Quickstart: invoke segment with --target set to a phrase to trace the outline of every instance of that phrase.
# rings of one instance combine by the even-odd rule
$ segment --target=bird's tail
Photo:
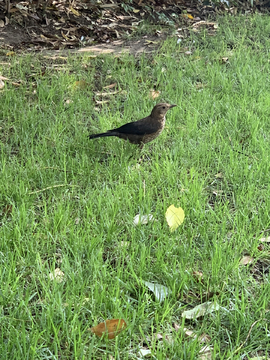
[[[103,137],[111,136],[115,136],[115,134],[111,132],[107,132],[105,133],[96,134],[88,135],[89,140],[90,139],[93,139]]]

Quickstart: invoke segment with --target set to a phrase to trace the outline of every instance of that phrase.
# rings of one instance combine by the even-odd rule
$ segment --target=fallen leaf
[[[80,13],[71,6],[69,8],[74,15],[76,16],[80,16]]]
[[[177,208],[173,205],[171,205],[167,210],[165,216],[168,224],[170,228],[171,232],[175,231],[178,227],[180,225],[183,223],[184,219],[185,216],[184,211],[181,207]]]
[[[184,335],[189,338],[196,338],[198,339],[200,343],[206,343],[211,341],[211,337],[208,335],[204,333],[203,334],[198,336],[193,330],[190,330],[186,328],[183,328]]]
[[[5,25],[4,21],[2,20],[0,20],[0,27],[4,27]]]
[[[8,81],[9,79],[5,77],[0,75],[0,80]]]
[[[144,283],[154,294],[157,300],[161,302],[164,301],[164,300],[171,292],[168,288],[162,285],[156,283],[152,283],[150,282],[144,281]]]
[[[151,44],[158,44],[160,43],[155,41],[149,40],[145,40],[145,41],[148,45]]]
[[[52,280],[54,280],[59,283],[63,282],[64,278],[64,273],[58,268],[56,268],[53,272],[49,274],[49,278]]]
[[[153,215],[150,214],[146,215],[142,215],[138,214],[134,217],[133,222],[134,225],[144,224],[148,224],[148,222],[152,222],[154,219]]]
[[[187,51],[186,50],[185,55],[191,55],[193,53],[191,51]]]
[[[264,250],[264,246],[265,245],[262,244],[258,245],[257,249],[260,251],[263,251]]]
[[[115,91],[113,92],[99,92],[95,93],[95,95],[100,96],[107,96],[114,95],[119,93],[119,91]]]
[[[133,9],[133,12],[136,13],[140,12],[140,10],[138,9]]]
[[[78,80],[80,81],[75,81],[73,85],[74,88],[83,89],[85,89],[87,86],[87,82],[84,80]]]
[[[2,211],[2,214],[8,215],[12,213],[13,207],[12,205],[6,205]]]
[[[254,258],[250,256],[245,256],[240,260],[239,265],[245,265],[249,264],[253,262]]]
[[[107,335],[109,339],[114,339],[118,334],[124,330],[127,326],[126,322],[122,319],[110,319],[112,320],[107,320],[104,322],[100,323],[96,326],[92,327],[90,330],[96,335],[100,337],[104,336],[102,335]]]
[[[198,271],[193,271],[193,273],[192,273],[195,279],[199,282],[203,282],[203,273]]]
[[[270,236],[266,237],[264,237],[259,240],[261,242],[270,242]]]
[[[139,355],[143,357],[147,356],[151,354],[151,350],[149,349],[141,348],[139,351]]]
[[[223,174],[221,172],[219,173],[218,173],[214,176],[217,178],[223,178]]]
[[[110,102],[109,100],[100,101],[96,100],[95,99],[96,104],[101,105],[103,105]],[[98,111],[99,111],[98,107],[97,110]]]
[[[189,19],[193,19],[193,16],[191,14],[187,14],[187,16]]]
[[[228,61],[228,57],[222,57],[221,60],[222,63],[227,63]]]
[[[204,346],[199,352],[199,354],[198,359],[201,360],[212,360],[212,348],[209,346]]]
[[[151,98],[153,100],[159,97],[161,93],[160,91],[156,90],[156,91],[152,89],[151,89],[149,93],[149,98]]]
[[[117,84],[118,83],[114,83],[103,87],[103,89],[109,88],[107,89],[115,87]]]
[[[130,246],[130,242],[126,241],[121,241],[118,246],[121,247],[125,248]]]
[[[11,52],[7,52],[6,55],[7,56],[14,56],[15,54],[15,52],[13,51],[9,51]]]
[[[0,79],[0,89],[3,89],[5,85],[4,81]]]
[[[184,318],[191,319],[195,319],[199,317],[203,316],[209,313],[219,310],[219,308],[220,308],[218,304],[210,302],[206,302],[204,303],[199,305],[190,310],[185,311],[182,313],[182,317]]]

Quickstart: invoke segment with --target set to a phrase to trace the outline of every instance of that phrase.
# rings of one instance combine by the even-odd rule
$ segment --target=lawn
[[[270,355],[269,334],[269,307],[270,291],[269,276],[270,256],[268,244],[259,240],[270,236],[270,147],[269,16],[253,15],[217,19],[218,27],[211,37],[204,28],[179,42],[176,36],[169,37],[158,51],[149,56],[134,57],[127,55],[117,58],[110,56],[54,56],[30,53],[11,56],[2,51],[0,58],[0,74],[8,79],[0,92],[0,143],[1,147],[0,176],[0,318],[1,324],[0,359],[188,359],[268,359]],[[168,112],[165,130],[156,140],[146,145],[142,151],[136,146],[114,137],[88,140],[86,135],[104,131],[149,115],[154,105],[162,101],[178,104]],[[128,327],[112,340],[95,336],[89,329],[108,319],[124,319]],[[165,217],[166,209],[173,204],[185,211],[184,223],[171,233]],[[208,301],[214,305],[214,310],[194,319],[185,319],[182,313]],[[163,302],[149,290],[145,282],[162,284],[169,290]],[[146,224],[133,225],[136,214],[144,215],[151,214],[155,220]]]

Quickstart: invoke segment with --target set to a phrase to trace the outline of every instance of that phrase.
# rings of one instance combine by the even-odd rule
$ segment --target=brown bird
[[[165,124],[165,116],[168,110],[178,105],[171,105],[167,103],[158,103],[153,109],[150,115],[144,118],[137,121],[128,123],[118,128],[113,129],[108,131],[104,133],[89,135],[89,139],[99,138],[100,137],[115,136],[125,140],[129,140],[130,143],[135,144],[139,144],[141,148],[147,143],[153,140],[160,135],[164,128]]]

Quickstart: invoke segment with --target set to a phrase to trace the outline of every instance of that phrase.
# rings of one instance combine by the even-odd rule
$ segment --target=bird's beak
[[[170,108],[176,107],[177,105],[176,104],[172,104],[171,106],[170,104]]]

